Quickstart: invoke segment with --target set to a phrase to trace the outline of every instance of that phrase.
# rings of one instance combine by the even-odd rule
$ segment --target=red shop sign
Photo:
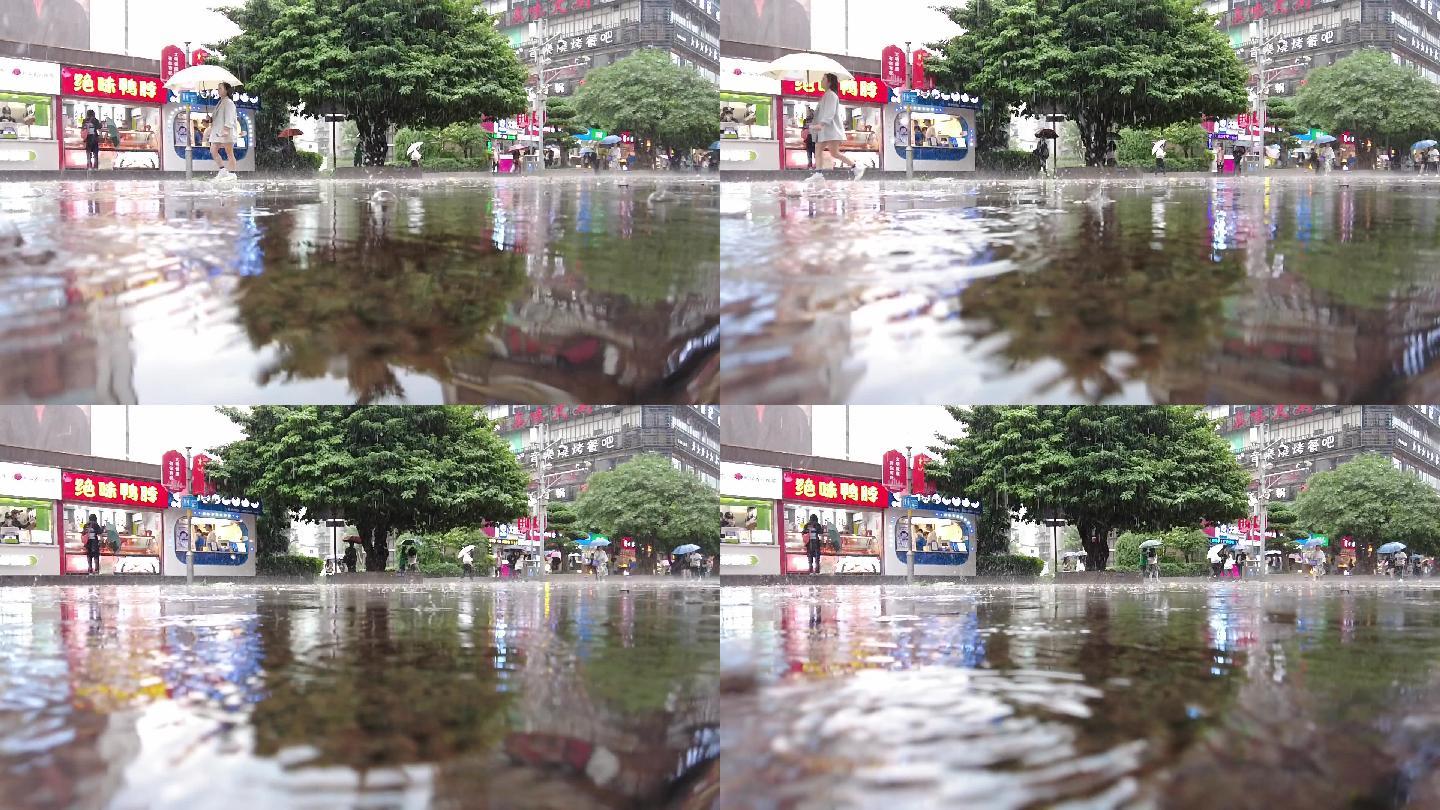
[[[889,90],[878,77],[857,75],[853,80],[841,80],[838,95],[841,101],[856,103],[883,104],[889,101]],[[783,80],[781,83],[782,95],[815,98],[821,98],[825,89],[818,83]]]
[[[110,477],[71,471],[62,471],[62,500],[75,501],[157,509],[164,509],[168,504],[168,498],[162,495],[162,488],[158,482]]]
[[[79,96],[151,104],[162,104],[165,99],[159,79],[153,76],[143,76],[67,66],[61,69],[61,91],[64,96]]]
[[[161,80],[162,84],[170,79],[173,75],[186,67],[186,57],[183,49],[175,45],[168,45],[161,50]]]
[[[162,456],[162,486],[167,490],[174,493],[179,493],[184,491],[186,487],[186,460],[184,455],[177,450],[166,451]]]
[[[905,83],[906,65],[906,58],[904,50],[895,45],[888,45],[882,51],[881,60],[882,74],[881,79],[883,83],[892,88],[902,87]]]
[[[883,509],[889,503],[889,498],[877,481],[854,479],[787,470],[782,472],[782,497],[787,500],[797,500],[867,508]]]
[[[932,458],[922,453],[914,456],[912,463],[911,481],[914,494],[921,495],[933,494],[934,488],[926,481],[925,466]]]
[[[212,460],[207,454],[197,454],[192,461],[192,470],[191,474],[192,494],[197,495],[209,495],[214,494],[214,489],[208,481],[205,471]]]
[[[924,62],[931,55],[927,50],[919,49],[912,53],[912,65],[911,70],[912,88],[917,89],[930,89],[924,67]]]
[[[902,493],[906,488],[908,479],[907,472],[907,461],[904,454],[892,449],[884,454],[882,458],[882,486],[887,490],[893,493]]]
[[[197,49],[192,52],[191,59],[191,65],[200,65],[205,64],[210,54],[206,49]]]

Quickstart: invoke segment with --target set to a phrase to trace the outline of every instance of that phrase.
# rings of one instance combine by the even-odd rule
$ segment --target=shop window
[[[82,530],[90,514],[95,515],[104,533],[101,548],[101,573],[159,573],[159,562],[161,551],[161,513],[157,511],[136,511],[113,507],[83,504],[67,504],[64,508],[64,552],[66,556],[65,571],[84,572],[87,567]]]
[[[243,522],[219,518],[193,518],[196,565],[242,565],[249,556],[251,545],[248,528]],[[190,534],[183,518],[178,518],[172,528],[178,559],[186,561],[186,553],[190,547]]]
[[[854,161],[873,168],[879,166],[879,154],[882,138],[881,109],[878,105],[851,105],[842,103],[840,107],[845,137],[839,149]],[[783,124],[785,168],[807,168],[808,159],[803,138],[805,128],[814,114],[820,100],[788,99],[784,102]]]
[[[898,518],[894,544],[897,552],[906,553],[910,551],[913,539],[915,548],[919,553],[916,560],[917,564],[964,564],[973,549],[976,535],[976,527],[974,521],[966,518],[955,519],[915,515],[908,520],[904,517]]]
[[[773,100],[770,96],[729,93],[722,92],[720,98],[720,119],[721,139],[773,140],[775,136]]]
[[[772,503],[766,501],[725,498],[721,498],[721,535],[723,543],[748,544],[775,544],[774,508]]]
[[[140,168],[159,169],[160,129],[160,107],[98,101],[66,99],[63,103],[64,149],[64,164],[66,168],[86,169],[86,153],[81,127],[88,111],[94,111],[100,124],[100,169]]]
[[[54,140],[55,135],[53,97],[0,92],[0,141]]]
[[[804,504],[787,504],[785,508],[784,551],[788,571],[805,571],[809,569],[805,545],[804,528],[812,515],[817,517],[823,530],[823,539],[821,545],[821,573],[880,573],[879,558],[881,553],[882,513],[878,511],[858,511],[832,507]]]
[[[0,545],[52,545],[56,544],[53,503],[48,501],[6,497],[0,497]]]

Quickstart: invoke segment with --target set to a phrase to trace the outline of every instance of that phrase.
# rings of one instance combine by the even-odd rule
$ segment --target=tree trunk
[[[1105,149],[1109,132],[1109,122],[1102,118],[1091,119],[1082,117],[1075,119],[1085,153],[1085,161],[1087,167],[1104,166]]]
[[[364,156],[364,165],[375,166],[384,166],[388,150],[388,121],[382,118],[378,118],[367,115],[361,115],[355,118]]]
[[[1085,565],[1087,571],[1104,571],[1108,565],[1109,549],[1108,542],[1110,528],[1082,522],[1076,526],[1081,536],[1083,547],[1086,553]]]
[[[368,572],[385,570],[388,560],[388,527],[360,522],[357,526],[365,554],[365,570]]]

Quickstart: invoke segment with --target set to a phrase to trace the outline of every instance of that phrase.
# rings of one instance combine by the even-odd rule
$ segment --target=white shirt
[[[830,141],[843,141],[845,137],[838,96],[833,90],[826,90],[818,105],[812,125],[815,129],[814,138],[819,143]]]
[[[221,142],[232,143],[237,140],[238,132],[238,119],[234,102],[229,98],[222,98],[217,106],[212,116],[212,124],[207,134],[211,143]]]

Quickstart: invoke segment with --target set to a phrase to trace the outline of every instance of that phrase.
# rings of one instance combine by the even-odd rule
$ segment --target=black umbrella
[[[1057,132],[1051,128],[1044,128],[1037,131],[1035,134],[1037,138],[1054,139],[1058,138]]]

